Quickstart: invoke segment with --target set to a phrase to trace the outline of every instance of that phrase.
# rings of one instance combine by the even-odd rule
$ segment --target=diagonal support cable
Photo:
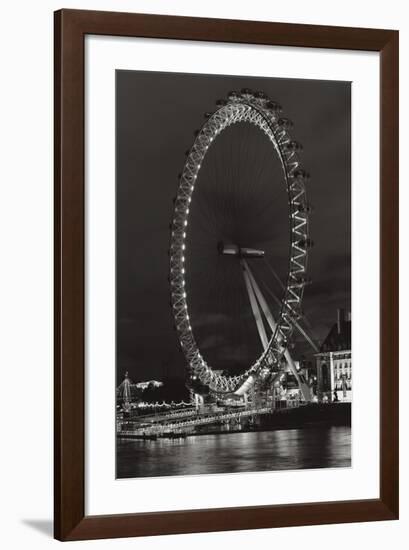
[[[247,263],[244,259],[241,262],[243,266],[245,275],[247,274],[253,288],[254,292],[273,333],[274,334],[277,330],[277,324],[265,299]],[[301,379],[291,355],[287,347],[285,347],[283,354],[291,373],[293,374],[296,380],[305,401],[310,401],[311,397],[309,388]],[[277,337],[279,343],[283,339],[281,334],[279,333]]]

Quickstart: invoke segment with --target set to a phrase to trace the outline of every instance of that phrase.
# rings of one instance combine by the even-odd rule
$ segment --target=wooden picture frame
[[[55,271],[55,428],[55,537],[60,540],[72,540],[245,529],[398,519],[398,208],[398,31],[388,30],[332,27],[248,21],[240,21],[77,10],[62,10],[55,13]],[[380,398],[380,499],[195,510],[86,517],[84,503],[84,460],[85,452],[84,429],[84,197],[84,42],[86,34],[306,47],[380,52],[381,71],[380,110],[381,129],[380,152],[381,233],[380,238],[381,271]]]

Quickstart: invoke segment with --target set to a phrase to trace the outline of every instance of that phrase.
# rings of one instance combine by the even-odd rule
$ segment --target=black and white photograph
[[[337,81],[116,70],[116,477],[131,478],[351,467],[352,444],[351,415],[353,388],[351,333],[351,82]]]
[[[210,550],[286,548],[345,550],[348,541],[377,550],[409,537],[409,491],[404,491],[409,453],[405,413],[409,368],[398,368],[409,326],[409,293],[403,290],[409,270],[405,208],[409,201],[409,185],[399,185],[400,151],[409,149],[409,133],[400,130],[400,108],[408,114],[409,72],[400,70],[408,61],[409,23],[403,1],[374,5],[345,0],[338,6],[323,0],[280,2],[226,0],[197,3],[186,0],[104,0],[31,2],[19,0],[2,4],[2,149],[2,328],[1,363],[3,367],[1,485],[2,547],[8,550],[54,550],[60,541],[98,550]]]

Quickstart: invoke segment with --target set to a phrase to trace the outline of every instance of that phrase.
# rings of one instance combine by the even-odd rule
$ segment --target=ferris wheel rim
[[[170,242],[170,277],[171,303],[175,324],[181,347],[191,370],[201,381],[216,391],[224,393],[234,391],[238,385],[251,375],[255,375],[264,369],[271,370],[272,364],[278,364],[288,345],[294,327],[291,320],[300,318],[305,276],[307,266],[309,235],[308,229],[309,225],[306,190],[305,186],[306,174],[302,168],[297,152],[298,143],[292,140],[287,128],[281,121],[288,121],[280,115],[275,103],[265,96],[257,97],[249,93],[232,96],[212,113],[196,135],[194,142],[188,153],[180,179],[175,203]],[[229,127],[240,122],[248,122],[263,131],[273,145],[282,165],[289,204],[290,232],[290,249],[287,278],[276,330],[269,340],[268,346],[247,370],[235,377],[216,373],[203,357],[196,341],[190,321],[185,281],[186,269],[184,255],[189,216],[189,209],[197,179],[204,159],[208,150],[219,134]]]

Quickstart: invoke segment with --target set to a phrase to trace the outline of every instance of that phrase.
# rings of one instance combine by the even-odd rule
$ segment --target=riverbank
[[[284,409],[265,415],[259,417],[260,428],[265,429],[304,428],[310,425],[337,426],[351,426],[351,403],[347,402],[340,402],[336,403],[313,403],[296,408],[290,409]]]
[[[158,436],[148,436],[125,434],[118,433],[117,437],[121,439],[134,439],[145,440],[168,439],[181,439],[187,437],[220,434],[226,434],[257,432],[292,429],[302,429],[319,426],[325,427],[340,426],[351,427],[351,403],[344,402],[323,404],[321,403],[314,403],[292,408],[280,408],[273,411],[269,414],[260,415],[253,423],[246,422],[237,427],[231,425],[223,426],[218,425],[198,427],[191,431],[186,431],[178,435],[174,433]]]

